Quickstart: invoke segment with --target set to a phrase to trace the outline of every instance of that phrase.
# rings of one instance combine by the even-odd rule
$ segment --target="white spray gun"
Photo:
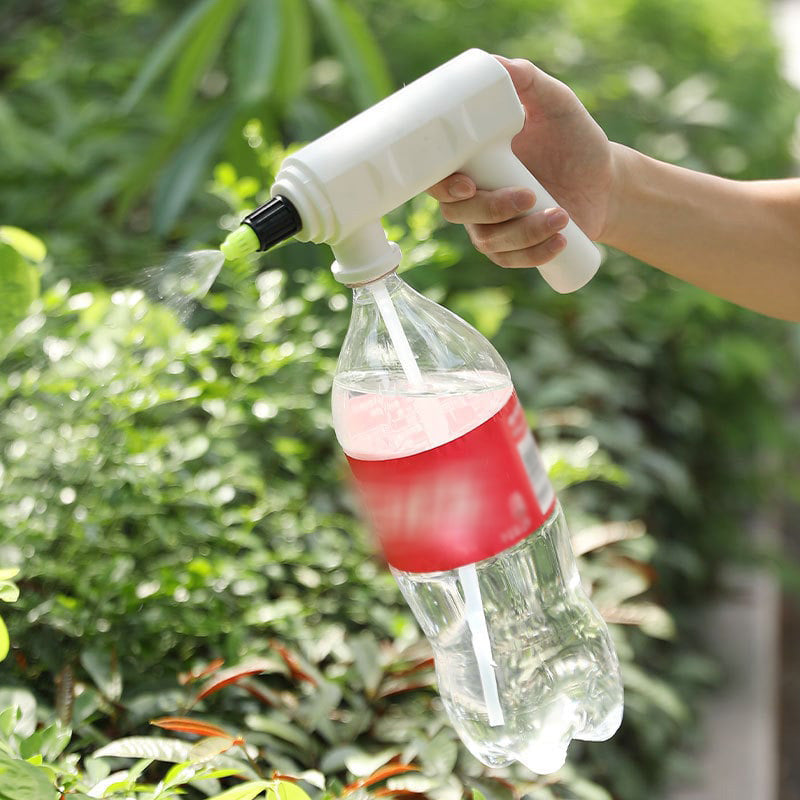
[[[398,245],[388,241],[380,221],[382,216],[457,170],[471,177],[479,188],[490,190],[513,186],[532,189],[537,200],[529,213],[558,205],[511,151],[511,139],[522,129],[526,114],[507,71],[493,56],[474,48],[452,59],[283,160],[271,192],[272,199],[246,217],[241,227],[229,235],[220,250],[230,259],[266,249],[292,236],[302,241],[327,242],[336,256],[332,268],[336,278],[349,286],[378,279],[398,266],[402,257]],[[571,220],[562,232],[568,245],[539,271],[554,290],[564,293],[579,289],[595,274],[600,262],[600,252]]]

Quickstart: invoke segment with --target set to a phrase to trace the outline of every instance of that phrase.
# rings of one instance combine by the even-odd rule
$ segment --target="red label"
[[[449,570],[490,557],[512,545],[538,528],[552,512],[555,502],[554,494],[516,394],[512,393],[505,405],[491,418],[462,436],[430,450],[395,459],[377,460],[348,459],[367,519],[380,542],[388,562],[397,569],[413,572]]]

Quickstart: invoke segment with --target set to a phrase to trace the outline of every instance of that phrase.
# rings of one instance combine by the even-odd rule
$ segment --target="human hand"
[[[497,56],[498,61],[508,70],[526,113],[525,125],[512,141],[512,151],[561,206],[520,217],[536,202],[531,190],[509,187],[494,191],[479,190],[470,178],[459,173],[449,176],[428,190],[440,202],[442,213],[447,221],[464,224],[475,247],[498,265],[506,267],[526,267],[543,265],[565,246],[566,240],[559,232],[567,223],[569,216],[591,239],[601,240],[608,226],[614,183],[614,154],[606,135],[567,86],[523,59],[510,60]]]

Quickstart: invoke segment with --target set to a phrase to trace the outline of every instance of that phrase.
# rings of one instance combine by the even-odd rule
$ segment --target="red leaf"
[[[658,573],[654,567],[639,560],[628,556],[621,555],[613,559],[614,562],[623,565],[628,566],[632,571],[637,572],[652,586],[658,582]]]
[[[425,682],[415,682],[405,683],[392,681],[387,683],[380,690],[377,695],[378,699],[382,699],[388,697],[406,692],[422,689],[430,689],[433,684],[432,680]]]
[[[490,780],[506,788],[512,793],[514,797],[518,796],[516,788],[514,784],[502,778],[496,777],[492,777]]]
[[[241,688],[248,692],[249,694],[268,706],[275,706],[280,704],[279,700],[275,694],[268,690],[264,690],[262,687],[254,685],[251,681],[246,681],[241,684]]]
[[[358,780],[345,787],[344,792],[349,793],[358,789],[367,787],[393,776],[411,771],[419,771],[418,767],[402,764],[391,764],[378,769],[369,776]]]
[[[427,658],[414,664],[407,668],[392,673],[392,676],[399,678],[427,668],[433,668],[435,663],[433,657]]]
[[[149,721],[150,724],[168,730],[200,735],[206,737],[212,737],[225,738],[234,741],[235,737],[215,725],[189,718],[179,717],[167,717]]]
[[[224,687],[236,683],[245,677],[257,674],[276,671],[276,664],[272,662],[264,660],[257,660],[247,664],[235,666],[221,672],[214,678],[210,681],[206,683],[202,690],[196,695],[193,702],[195,703],[214,693]]]
[[[224,663],[224,659],[218,657],[204,667],[197,670],[193,670],[188,672],[179,674],[178,679],[180,685],[185,685],[207,676],[211,674],[221,667]]]
[[[292,676],[296,680],[303,680],[316,687],[318,684],[317,680],[302,669],[296,657],[284,646],[273,640],[272,644],[278,652],[288,667]]]
[[[279,780],[291,782],[296,784],[300,779],[297,777],[283,774],[276,772],[278,771],[273,771],[271,778],[273,780]]]

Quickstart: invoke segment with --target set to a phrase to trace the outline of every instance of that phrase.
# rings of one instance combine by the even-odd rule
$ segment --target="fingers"
[[[470,237],[476,249],[488,255],[526,249],[544,242],[566,226],[569,218],[566,212],[559,208],[552,208],[518,219],[496,224],[481,224],[467,226]]]
[[[454,173],[428,189],[428,192],[437,200],[441,203],[447,203],[464,200],[472,197],[476,192],[476,184],[468,177],[459,173]]]
[[[506,268],[524,268],[541,266],[549,261],[566,246],[566,238],[560,233],[552,236],[542,243],[519,250],[486,254],[491,261],[499,266]]]
[[[496,224],[466,225],[467,229],[475,247],[492,261],[502,267],[525,267],[540,266],[551,259],[566,246],[566,239],[559,231],[565,227],[569,219],[566,212],[558,208],[553,208],[504,223]]]
[[[479,190],[471,179],[457,172],[427,190],[440,204],[442,215],[450,222],[464,224],[475,247],[495,263],[504,267],[527,267],[543,265],[566,246],[566,239],[558,232],[568,224],[569,216],[563,209],[555,208],[520,216],[531,209],[535,202],[534,193],[527,189],[509,188],[493,191]]]
[[[529,210],[535,204],[535,194],[528,189],[508,188],[492,191],[478,190],[471,179],[459,173],[455,173],[427,190],[433,197],[439,201],[444,218],[450,222],[463,224],[474,223],[491,223],[502,222],[512,219]]]
[[[442,215],[450,222],[463,224],[498,223],[512,219],[529,210],[535,204],[535,197],[532,191],[525,189],[504,189],[493,191],[477,190],[474,196],[468,199],[456,202],[441,204]]]
[[[516,90],[520,94],[530,91],[537,77],[546,75],[531,62],[525,59],[517,58],[511,59],[495,54],[494,56],[505,68],[509,73]]]

